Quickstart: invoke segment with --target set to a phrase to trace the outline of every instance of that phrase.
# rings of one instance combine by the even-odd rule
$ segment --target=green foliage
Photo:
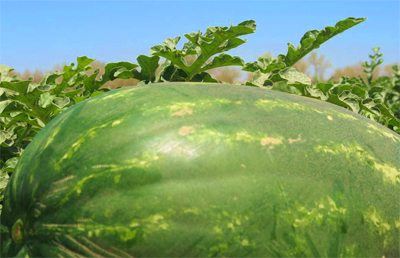
[[[336,23],[335,27],[329,26],[320,31],[316,30],[310,30],[304,34],[300,41],[300,45],[296,48],[290,43],[288,43],[288,50],[286,55],[280,54],[277,58],[259,57],[258,62],[246,63],[243,69],[244,71],[255,72],[253,80],[246,83],[246,85],[255,86],[272,86],[272,84],[276,82],[285,81],[291,84],[295,84],[299,83],[303,85],[310,85],[312,80],[296,69],[291,67],[297,62],[313,50],[319,48],[321,44],[322,44],[331,38],[360,23],[366,20],[366,18],[356,18],[350,17]]]
[[[157,56],[149,57],[144,55],[140,55],[137,59],[138,62],[141,68],[141,71],[133,70],[133,77],[137,79],[142,82],[148,83],[153,82],[155,81],[156,77],[155,73],[159,65],[159,59],[161,59]]]
[[[400,74],[399,69],[396,65],[392,67],[394,71],[393,78],[386,76],[382,76],[373,82],[372,77],[374,69],[383,62],[383,59],[378,59],[384,54],[379,54],[379,48],[373,48],[374,55],[369,55],[371,61],[370,65],[366,62],[363,64],[370,69],[363,71],[368,74],[368,84],[361,77],[357,78],[342,77],[336,82],[331,81],[323,82],[319,82],[311,84],[299,83],[291,83],[290,79],[278,84],[271,84],[268,88],[272,89],[300,95],[325,101],[345,108],[353,111],[371,119],[390,128],[400,134]]]
[[[373,76],[373,73],[377,66],[378,66],[383,63],[384,60],[380,58],[384,54],[380,54],[378,53],[380,49],[379,47],[374,47],[376,48],[373,48],[374,55],[369,55],[371,62],[369,65],[367,61],[366,61],[361,65],[365,68],[367,69],[363,71],[367,74],[367,76],[369,85],[371,85]]]

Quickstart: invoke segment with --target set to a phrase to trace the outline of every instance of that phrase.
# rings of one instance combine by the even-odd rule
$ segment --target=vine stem
[[[28,124],[21,136],[14,145],[17,147],[19,147],[19,146],[23,140],[29,132],[31,130],[32,126],[31,124]]]

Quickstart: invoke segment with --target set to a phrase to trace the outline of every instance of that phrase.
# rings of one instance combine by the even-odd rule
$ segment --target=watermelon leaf
[[[156,79],[156,74],[155,76],[156,71],[159,66],[159,63],[160,57],[156,56],[149,57],[145,55],[139,55],[137,59],[138,62],[141,68],[140,72],[136,70],[132,70],[135,79],[137,79],[140,81],[145,81],[145,83],[154,82]]]
[[[300,41],[300,45],[296,48],[290,43],[288,43],[288,50],[285,56],[285,61],[286,66],[292,66],[301,59],[313,50],[318,48],[324,43],[328,40],[335,36],[356,25],[366,20],[366,18],[358,18],[350,17],[336,23],[336,26],[328,26],[320,31],[316,30],[311,30],[307,32],[303,36]]]
[[[181,37],[172,38],[168,38],[160,45],[153,46],[150,50],[150,54],[163,57],[170,61],[185,73],[185,81],[191,81],[194,76],[207,70],[228,66],[243,66],[244,62],[240,57],[233,57],[222,52],[224,52],[239,46],[247,41],[237,37],[253,33],[256,29],[255,21],[251,20],[247,20],[235,26],[225,27],[215,26],[217,27],[209,27],[204,34],[202,32],[185,34],[184,35],[189,41],[184,46],[181,51],[175,48]],[[184,58],[186,55],[197,55],[196,60],[190,65],[188,65]],[[223,53],[214,58],[208,65],[207,62],[210,58],[219,53]]]
[[[356,18],[350,17],[336,23],[335,27],[329,26],[320,31],[314,30],[307,31],[300,41],[300,45],[296,48],[290,43],[288,43],[288,51],[286,55],[280,54],[276,58],[268,57],[259,57],[256,62],[246,63],[241,70],[255,73],[258,70],[265,74],[268,74],[268,77],[263,77],[269,82],[261,82],[259,81],[261,77],[259,75],[252,81],[244,84],[249,85],[261,85],[265,86],[271,83],[268,81],[277,82],[286,81],[289,83],[296,83],[292,80],[302,80],[297,82],[310,85],[312,80],[305,75],[300,75],[300,72],[295,72],[292,70],[288,69],[314,49],[317,49],[322,44],[334,36],[364,21],[367,18]]]
[[[284,61],[283,55],[279,55],[277,58],[269,57],[260,57],[256,60],[259,62],[246,63],[243,67],[242,69],[243,71],[254,72],[258,70],[259,70],[263,73],[269,73],[273,70],[282,69],[286,67],[286,65]]]

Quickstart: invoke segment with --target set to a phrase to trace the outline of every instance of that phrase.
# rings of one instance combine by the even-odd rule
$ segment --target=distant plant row
[[[311,78],[313,82],[320,81],[326,81],[326,70],[333,66],[331,62],[325,59],[325,55],[312,51],[308,57],[297,62],[293,67],[297,69]],[[245,83],[243,77],[243,73],[245,73],[246,80],[251,80],[254,74],[250,72],[243,72],[240,68],[230,67],[223,67],[208,71],[214,78],[221,82],[232,83]],[[328,80],[333,81],[337,81],[342,77],[357,77],[361,76],[364,80],[367,80],[367,75],[364,71],[363,62],[358,62],[358,63],[341,68],[336,68]],[[16,75],[22,80],[27,80],[32,77],[32,83],[40,83],[46,74],[53,73],[56,71],[62,71],[66,63],[54,65],[53,69],[48,71],[43,71],[37,68],[33,71],[26,69],[22,72],[12,71],[10,74],[11,76]],[[137,85],[139,81],[133,78],[131,79],[117,79],[106,83],[102,86],[111,89],[115,89],[119,87],[133,86]],[[394,63],[376,67],[373,74],[374,78],[382,76],[392,76],[393,72],[394,72],[392,66],[400,64]],[[104,74],[106,62],[96,60],[90,65],[93,69],[86,72],[90,76],[94,70],[99,69],[99,74]],[[185,59],[189,65],[195,58],[195,56],[186,56]],[[271,51],[261,55],[261,57],[272,57]],[[156,69],[156,73],[157,75],[160,69]],[[99,79],[100,75],[96,77]]]

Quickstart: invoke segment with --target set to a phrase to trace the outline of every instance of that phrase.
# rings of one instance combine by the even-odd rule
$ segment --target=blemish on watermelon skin
[[[55,181],[55,182],[52,183],[54,184],[58,184],[63,183],[75,178],[77,176],[75,175],[72,175],[68,176],[59,180]]]
[[[12,228],[12,238],[14,242],[18,244],[22,244],[25,240],[24,225],[23,221],[21,219],[17,219]]]
[[[295,142],[301,142],[302,141],[301,136],[301,135],[300,133],[297,139],[293,139],[289,138],[289,140],[288,138],[289,144],[293,144]]]
[[[182,135],[186,135],[191,133],[195,131],[194,130],[193,126],[182,126],[179,130],[179,134]]]
[[[280,144],[283,142],[279,139],[274,138],[270,137],[267,137],[269,138],[263,138],[261,141],[261,145],[264,146],[269,145],[267,144],[272,144],[277,145],[275,144]]]
[[[189,115],[193,114],[193,110],[189,109],[184,109],[179,111],[178,111],[173,114],[173,116],[180,116]]]

